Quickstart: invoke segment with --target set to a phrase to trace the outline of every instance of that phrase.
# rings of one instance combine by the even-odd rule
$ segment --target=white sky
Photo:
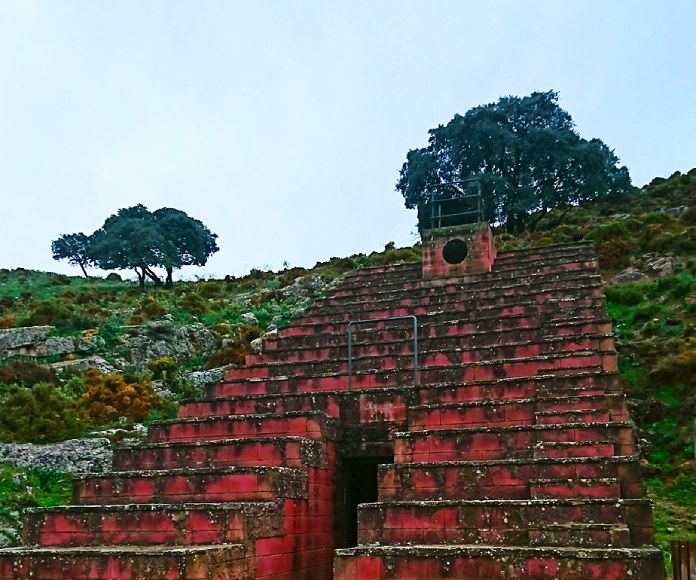
[[[165,206],[179,208],[217,232],[221,249],[203,269],[184,268],[182,276],[244,274],[252,267],[311,266],[319,260],[382,249],[389,240],[403,246],[414,242],[415,216],[393,189],[408,150],[427,145],[427,130],[501,96],[555,89],[584,138],[600,137],[629,167],[635,185],[696,166],[696,2],[639,0],[492,1],[438,0],[282,0],[214,1],[0,0],[0,268],[22,267],[79,274],[79,269],[51,259],[50,242],[64,233],[92,233],[117,209],[142,203],[152,210]]]

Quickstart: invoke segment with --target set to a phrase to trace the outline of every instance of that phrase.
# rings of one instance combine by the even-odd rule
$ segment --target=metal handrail
[[[430,229],[442,227],[442,221],[446,218],[453,218],[467,216],[473,216],[477,222],[483,221],[483,210],[481,182],[479,178],[471,178],[463,180],[439,183],[431,185],[430,199],[422,205],[425,206],[430,206]],[[463,193],[445,198],[436,198],[435,189],[440,189],[444,187],[453,187],[459,190],[458,186],[467,183],[476,183],[476,193],[468,194]],[[452,201],[463,201],[461,200],[475,199],[476,204],[476,209],[461,212],[445,213],[442,212],[442,207],[445,202]]]
[[[352,355],[352,339],[353,333],[352,329],[353,325],[365,324],[369,322],[380,322],[407,319],[412,319],[413,323],[414,364],[414,386],[419,386],[418,340],[417,317],[413,315],[398,316],[377,318],[362,319],[348,322],[348,392],[352,389],[353,360]]]

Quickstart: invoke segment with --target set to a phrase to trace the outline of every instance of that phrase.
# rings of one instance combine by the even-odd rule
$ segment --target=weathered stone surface
[[[675,265],[673,257],[659,257],[653,260],[648,261],[645,265],[645,270],[652,278],[660,278],[674,274]]]
[[[190,379],[195,386],[198,386],[222,381],[224,378],[225,367],[221,367],[219,368],[211,369],[203,371],[195,371],[190,374]]]
[[[256,316],[253,312],[247,312],[241,315],[241,321],[245,324],[252,325],[256,325],[258,324],[258,320]]]
[[[121,338],[120,352],[123,366],[143,368],[151,361],[163,357],[169,357],[180,363],[184,363],[195,354],[208,355],[216,345],[216,334],[201,323],[186,325],[176,328],[171,321],[164,320],[154,321],[143,326],[128,328],[128,332]]]
[[[650,278],[645,274],[639,270],[633,267],[629,267],[616,275],[610,280],[609,284],[613,285],[616,284],[620,284],[640,282],[648,281]]]
[[[20,355],[42,357],[70,354],[78,352],[85,352],[99,348],[103,345],[103,339],[96,334],[86,332],[75,336],[63,337],[49,336],[56,328],[52,326],[36,326],[0,330],[0,359]]]
[[[260,336],[259,338],[252,340],[250,344],[251,349],[253,353],[257,354],[262,352],[263,340]]]
[[[73,474],[101,473],[111,469],[113,454],[109,440],[104,438],[95,438],[93,439],[75,439],[55,444],[39,445],[28,443],[18,444],[20,443],[0,444],[0,462],[11,463],[26,468],[37,468]]]
[[[57,362],[50,365],[53,369],[59,372],[65,369],[70,368],[82,371],[92,368],[99,370],[102,374],[108,374],[116,372],[116,369],[103,358],[95,355],[90,357],[79,359],[70,360]]]
[[[23,327],[0,330],[0,356],[10,356],[5,354],[8,351],[15,351],[22,348],[30,348],[45,341],[49,333],[54,330],[54,326],[36,326],[32,327]]]

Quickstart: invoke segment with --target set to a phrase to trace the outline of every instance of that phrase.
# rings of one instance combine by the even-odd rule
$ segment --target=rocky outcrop
[[[185,363],[194,355],[208,356],[214,349],[217,338],[215,333],[200,323],[192,324],[176,327],[171,318],[166,317],[159,320],[153,321],[141,326],[127,327],[124,335],[119,338],[120,343],[117,349],[120,356],[116,361],[116,366],[123,368],[145,368],[149,362],[162,357],[169,357],[179,363]]]
[[[11,463],[24,468],[38,468],[77,475],[81,474],[106,472],[111,469],[113,454],[109,440],[105,438],[95,438],[91,439],[75,439],[53,444],[40,445],[28,443],[16,443],[0,444],[0,462]]]
[[[52,326],[34,326],[32,327],[23,327],[0,330],[0,360],[19,355],[41,357],[57,356],[81,352],[88,352],[100,348],[103,344],[103,339],[93,332],[83,332],[76,336],[59,337],[50,335],[56,328]]]
[[[93,367],[103,374],[110,374],[116,372],[116,369],[103,358],[97,355],[79,359],[68,360],[50,364],[49,366],[58,372],[64,371],[64,370],[69,368],[79,371],[83,371]]]

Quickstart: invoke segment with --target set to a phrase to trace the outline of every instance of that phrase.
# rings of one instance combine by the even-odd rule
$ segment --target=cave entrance
[[[357,517],[358,505],[364,503],[375,503],[378,499],[378,465],[393,464],[393,454],[368,457],[343,457],[342,483],[343,489],[343,512],[340,519],[342,523],[343,533],[343,547],[355,547],[358,543],[358,534]]]

